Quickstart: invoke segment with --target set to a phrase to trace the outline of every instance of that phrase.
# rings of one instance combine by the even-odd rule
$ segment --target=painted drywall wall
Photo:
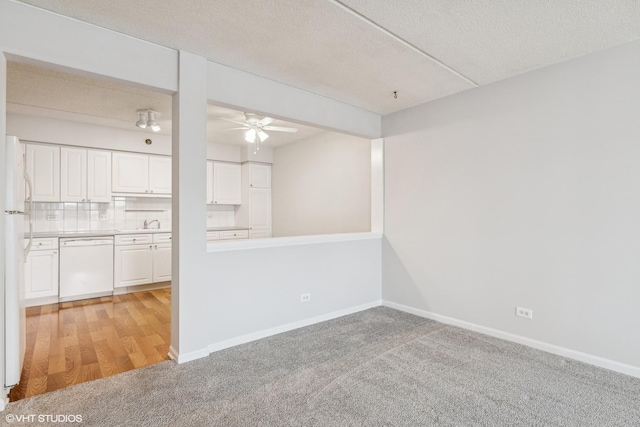
[[[137,131],[63,120],[17,114],[7,114],[7,125],[8,133],[18,136],[21,140],[25,141],[87,147],[103,149],[165,155],[171,155],[171,136],[149,132]],[[207,159],[235,162],[241,162],[241,147],[233,145],[207,142]],[[151,146],[145,143],[146,138],[152,140]]]
[[[3,230],[0,234],[0,279],[0,310],[0,389],[4,389],[5,380],[4,376],[5,359],[5,341],[4,337],[5,325],[5,314],[4,310],[5,306],[4,295],[5,259],[5,249],[6,245],[5,234],[5,214],[4,216],[6,197],[6,178],[5,173],[0,173],[0,214],[0,230]],[[4,136],[6,133],[6,85],[2,82],[6,82],[7,70],[7,61],[4,55],[0,52],[0,135],[2,138],[2,143],[0,143],[0,162],[3,172],[6,159],[6,144]],[[0,393],[0,411],[5,410],[5,393]]]
[[[228,322],[214,313],[202,295],[207,295],[209,284],[202,279],[215,272],[213,268],[202,262],[206,249],[204,234],[193,230],[206,227],[206,212],[204,202],[206,167],[204,160],[206,149],[201,138],[206,130],[206,109],[202,102],[202,93],[210,102],[230,105],[242,109],[271,114],[270,104],[274,109],[270,116],[330,129],[376,137],[380,132],[380,116],[363,110],[255,76],[195,58],[179,73],[178,52],[17,2],[0,0],[0,53],[9,53],[12,60],[30,62],[40,66],[52,66],[59,70],[133,84],[172,94],[178,90],[186,92],[174,99],[173,118],[177,131],[172,139],[178,142],[172,146],[174,190],[172,217],[174,233],[180,233],[183,244],[176,244],[172,265],[180,283],[173,293],[178,298],[173,301],[178,310],[172,316],[172,335],[173,355],[181,359],[178,353],[187,352],[190,358],[205,356],[208,352],[207,345],[209,322],[215,320],[224,330]],[[330,262],[323,263],[322,268],[329,270],[335,267],[337,271],[352,270],[354,274],[376,266],[355,264],[346,268],[332,257]],[[289,271],[287,259],[280,259],[278,264],[271,265],[272,270]],[[207,77],[206,86],[200,81],[201,71]],[[186,80],[194,77],[196,81],[190,85]],[[0,85],[7,85],[5,76]],[[256,322],[252,327],[263,329]],[[180,148],[176,148],[182,141],[186,143]],[[237,255],[246,259],[239,250]],[[292,277],[302,278],[293,272]],[[191,273],[188,266],[195,266]]]
[[[206,292],[209,310],[207,334],[212,351],[248,340],[259,338],[263,332],[337,312],[342,312],[379,304],[381,293],[381,238],[363,237],[364,240],[343,241],[269,248],[209,253],[207,257],[208,277],[202,287]],[[301,303],[302,293],[311,293],[311,301]]]
[[[383,296],[385,300],[640,368],[640,340],[636,339],[640,317],[637,304],[640,299],[640,122],[640,42],[636,42],[553,66],[384,117],[385,159],[385,241],[383,245]],[[515,306],[533,309],[533,320],[515,317]]]
[[[371,140],[334,133],[328,133],[274,149],[274,162],[272,168],[272,232],[274,237],[341,233],[371,231]]]

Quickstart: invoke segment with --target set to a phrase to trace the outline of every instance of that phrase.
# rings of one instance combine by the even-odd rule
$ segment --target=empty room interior
[[[312,426],[523,425],[640,426],[640,121],[640,6],[635,0],[538,2],[329,0],[257,2],[221,0],[212,2],[0,0],[0,134],[6,135],[0,150],[0,260],[1,420],[22,425],[291,425]]]

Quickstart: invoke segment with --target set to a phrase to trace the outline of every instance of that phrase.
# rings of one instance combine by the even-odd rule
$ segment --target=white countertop
[[[62,231],[40,232],[33,232],[33,238],[45,238],[58,237],[62,238],[75,237],[88,237],[111,236],[119,235],[140,234],[171,233],[171,229],[137,229],[133,230],[106,230],[84,231],[78,231],[68,232]],[[205,231],[217,231],[240,230],[248,230],[248,227],[232,226],[227,226],[223,227],[208,227]]]

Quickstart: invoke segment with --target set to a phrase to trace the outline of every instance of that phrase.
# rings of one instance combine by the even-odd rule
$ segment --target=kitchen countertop
[[[116,236],[117,235],[144,234],[171,233],[171,230],[165,229],[138,229],[134,230],[104,230],[86,231],[66,232],[62,231],[42,232],[33,232],[33,238],[48,238],[57,237],[62,238],[85,237]],[[242,230],[248,230],[248,227],[230,226],[223,227],[208,227],[206,231],[219,231]],[[26,234],[25,237],[29,237]]]

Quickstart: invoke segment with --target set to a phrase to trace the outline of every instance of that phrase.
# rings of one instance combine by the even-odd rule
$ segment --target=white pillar
[[[384,139],[380,138],[371,141],[371,232],[384,233]]]
[[[173,235],[171,333],[171,356],[180,363],[208,355],[207,344],[207,304],[205,295],[200,295],[195,291],[197,284],[207,280],[206,271],[206,170],[207,145],[206,141],[207,111],[207,62],[205,58],[181,51],[179,55],[179,74],[178,91],[173,97],[172,126],[172,229]]]

